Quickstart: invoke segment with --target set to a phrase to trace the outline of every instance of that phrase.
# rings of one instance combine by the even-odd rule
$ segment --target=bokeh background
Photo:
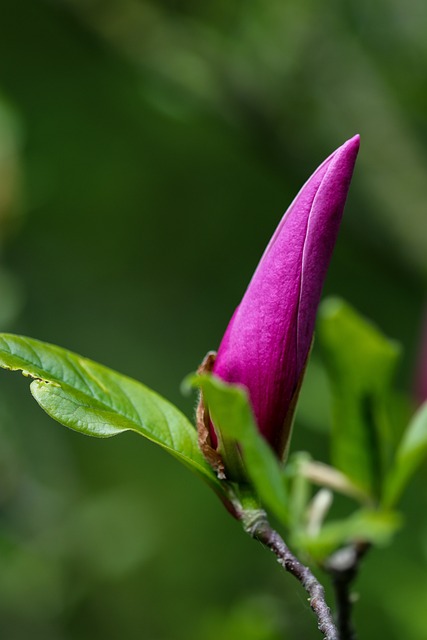
[[[422,0],[333,0],[327,4],[308,0],[157,0],[0,0],[0,328],[57,343],[144,381],[192,415],[194,399],[180,395],[180,381],[218,341],[283,210],[316,165],[346,138],[360,132],[362,146],[342,230],[324,292],[343,296],[406,347],[397,385],[410,392],[426,295],[427,242],[427,4]],[[86,438],[58,426],[36,407],[21,376],[0,375],[0,636],[6,640],[137,640],[267,640],[319,638],[304,595],[291,577],[283,575],[272,557],[245,536],[206,487],[160,449],[130,433],[105,441]],[[370,554],[358,582],[356,617],[362,639],[423,640],[427,633],[427,468],[423,469],[403,500],[407,521],[393,546]],[[300,405],[293,446],[327,461],[328,388],[315,350]]]

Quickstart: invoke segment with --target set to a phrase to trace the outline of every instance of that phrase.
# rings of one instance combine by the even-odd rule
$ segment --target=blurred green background
[[[334,148],[359,131],[362,145],[340,237],[324,292],[341,295],[406,347],[398,386],[410,391],[425,300],[427,261],[427,6],[422,0],[350,0],[319,3],[312,0],[221,0],[202,2],[191,0],[0,0],[0,328],[60,344],[146,382],[191,415],[194,400],[180,396],[179,383],[217,343],[280,216],[309,174]],[[0,379],[0,636],[6,640],[142,639],[147,640],[245,640],[314,639],[320,637],[303,593],[291,577],[283,575],[272,557],[245,536],[206,487],[161,450],[132,434],[105,441],[91,440],[59,427],[34,405],[23,378],[2,373]],[[427,633],[427,468],[405,496],[406,524],[393,545],[368,556],[357,586],[361,596],[355,611],[361,638],[424,639]],[[300,406],[293,445],[327,461],[328,401],[324,377],[315,350]]]

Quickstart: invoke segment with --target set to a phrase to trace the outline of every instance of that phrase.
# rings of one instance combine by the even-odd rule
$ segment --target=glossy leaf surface
[[[196,431],[184,415],[171,403],[139,382],[67,350],[29,338],[7,334],[0,334],[0,367],[14,371],[21,370],[24,376],[33,378],[30,387],[32,395],[41,407],[53,418],[62,424],[83,434],[102,438],[110,437],[129,430],[136,432],[164,448],[219,490],[220,485],[198,448]]]

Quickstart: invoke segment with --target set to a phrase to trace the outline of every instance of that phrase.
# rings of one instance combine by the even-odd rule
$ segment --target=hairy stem
[[[254,513],[252,518],[246,516],[250,515],[246,512],[242,518],[244,528],[247,533],[260,542],[274,553],[279,563],[283,568],[294,576],[301,584],[309,596],[309,602],[311,607],[317,618],[319,630],[324,634],[324,640],[340,640],[331,612],[325,601],[325,594],[324,589],[308,567],[304,566],[291,552],[283,540],[277,532],[271,528],[265,516],[264,512],[258,511]]]

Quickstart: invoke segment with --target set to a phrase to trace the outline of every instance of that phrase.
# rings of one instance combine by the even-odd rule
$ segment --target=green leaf
[[[207,481],[217,490],[221,490],[220,484],[198,448],[196,431],[189,421],[176,407],[156,393],[137,381],[64,349],[29,338],[7,334],[0,334],[0,367],[14,371],[21,370],[24,376],[33,377],[30,387],[32,395],[41,407],[53,418],[62,424],[84,434],[97,437],[110,437],[129,430],[140,434],[164,448]]]
[[[302,424],[315,432],[322,434],[328,433],[331,420],[331,393],[329,381],[325,368],[321,360],[312,353],[305,373],[298,401],[296,417],[297,416],[298,424]]]
[[[398,345],[386,338],[372,325],[341,300],[329,299],[322,304],[319,315],[318,331],[331,384],[333,397],[332,464],[343,472],[364,492],[376,499],[380,496],[384,477],[395,447],[394,428],[389,416],[389,401],[390,387],[400,352]]]
[[[289,527],[291,531],[296,531],[303,528],[305,524],[305,519],[307,507],[311,496],[311,487],[310,482],[302,472],[305,465],[311,461],[311,456],[306,452],[300,451],[294,453],[288,460],[285,469],[285,477],[288,481],[287,485],[289,510]]]
[[[385,489],[384,505],[388,507],[393,506],[397,502],[409,480],[421,463],[427,456],[427,401],[421,407],[414,416],[403,436],[396,453],[395,463],[390,470]]]
[[[228,384],[212,375],[205,374],[191,378],[192,385],[202,388],[203,397],[213,421],[222,435],[227,438],[229,447],[234,443],[234,449],[238,451],[236,443],[238,443],[245,470],[256,492],[264,505],[272,511],[279,520],[286,523],[287,517],[287,499],[281,465],[273,451],[263,437],[259,433],[248,398],[246,390],[241,386]]]
[[[317,561],[322,561],[339,548],[347,544],[357,542],[369,542],[376,545],[386,545],[402,524],[401,516],[396,512],[361,509],[346,519],[328,522],[324,525],[316,536],[311,536],[306,533],[297,534],[293,541],[296,547],[308,553]]]

